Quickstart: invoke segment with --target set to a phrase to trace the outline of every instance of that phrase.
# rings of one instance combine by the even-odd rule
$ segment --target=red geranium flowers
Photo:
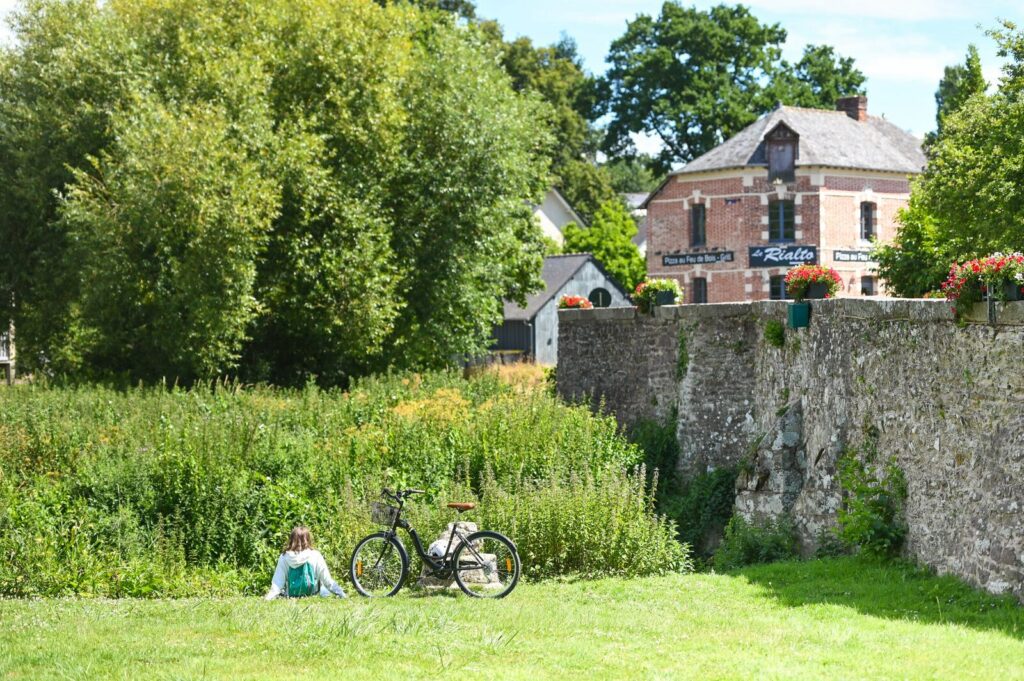
[[[582,296],[576,295],[565,295],[560,298],[558,307],[561,309],[590,309],[594,307],[590,300]]]

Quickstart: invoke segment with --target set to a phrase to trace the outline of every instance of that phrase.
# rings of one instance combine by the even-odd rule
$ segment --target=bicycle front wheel
[[[455,581],[463,592],[470,596],[485,598],[503,598],[514,589],[520,577],[521,565],[517,549],[510,539],[498,533],[489,531],[480,531],[469,535],[466,539],[467,543],[460,544],[453,557]]]
[[[353,553],[350,563],[350,578],[357,592],[364,597],[387,597],[392,596],[399,591],[409,572],[409,557],[404,547],[396,537],[380,532],[366,537],[357,546]]]

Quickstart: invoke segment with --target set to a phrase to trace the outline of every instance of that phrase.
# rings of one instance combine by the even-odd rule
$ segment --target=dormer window
[[[785,183],[795,181],[795,161],[798,156],[799,135],[785,124],[780,122],[765,137],[765,150],[769,172],[769,183],[778,180]]]

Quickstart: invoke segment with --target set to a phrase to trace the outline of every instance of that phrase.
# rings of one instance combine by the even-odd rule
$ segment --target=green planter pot
[[[655,294],[655,306],[666,306],[675,304],[676,298],[675,293],[671,291],[657,291]]]
[[[1024,291],[1022,291],[1022,287],[1014,282],[1008,281],[1003,283],[1003,299],[1007,301],[1019,301],[1024,300]]]
[[[824,283],[817,282],[809,284],[804,299],[825,299],[828,292],[828,286]]]
[[[805,302],[793,302],[788,307],[788,324],[791,329],[805,328],[809,326],[810,312],[810,304]]]

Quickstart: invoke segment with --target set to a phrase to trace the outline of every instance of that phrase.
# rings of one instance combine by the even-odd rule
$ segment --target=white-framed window
[[[860,240],[870,241],[876,235],[877,213],[877,207],[875,203],[869,202],[862,202],[860,208]]]

